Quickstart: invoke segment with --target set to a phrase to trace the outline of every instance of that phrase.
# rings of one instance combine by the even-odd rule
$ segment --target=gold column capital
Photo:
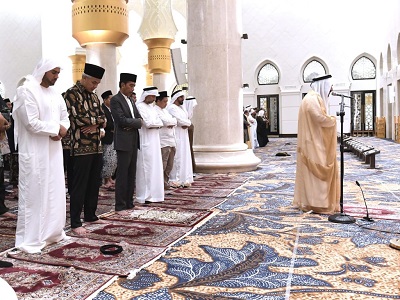
[[[151,38],[143,41],[147,46],[149,51],[148,54],[148,68],[150,73],[170,73],[171,69],[171,60],[170,47],[174,40],[169,38]]]
[[[75,54],[68,57],[71,59],[72,63],[72,73],[73,81],[74,83],[79,80],[81,79],[84,69],[86,61],[86,55],[84,54]]]
[[[72,7],[72,36],[80,43],[81,47],[91,43],[110,43],[115,44],[120,47],[129,36],[128,32],[128,17],[127,0],[74,0]]]

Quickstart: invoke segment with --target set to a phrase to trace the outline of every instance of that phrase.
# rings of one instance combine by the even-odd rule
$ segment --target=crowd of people
[[[4,203],[5,190],[3,162],[0,158],[0,217],[17,218],[16,248],[31,253],[39,253],[48,244],[65,239],[66,203],[65,176],[70,198],[71,230],[80,237],[88,233],[84,223],[105,223],[96,214],[100,187],[115,191],[115,213],[127,216],[137,203],[143,204],[164,201],[165,191],[172,188],[190,187],[193,180],[192,136],[193,126],[191,121],[193,110],[197,103],[195,97],[186,97],[185,92],[179,89],[168,96],[167,91],[160,91],[154,85],[145,88],[137,101],[135,90],[137,75],[129,73],[121,73],[119,79],[119,91],[115,95],[110,89],[101,94],[102,102],[95,92],[106,70],[94,64],[86,63],[81,79],[61,95],[53,88],[61,71],[60,65],[53,60],[42,59],[17,90],[9,120],[0,113],[0,136],[14,125],[14,139],[19,165],[18,188],[18,217],[10,212]],[[339,210],[339,185],[336,155],[336,118],[327,114],[327,102],[332,89],[328,75],[314,79],[309,93],[304,97],[299,110],[296,181],[293,204],[302,210],[320,213],[333,213]],[[269,141],[268,136],[269,121],[263,109],[246,107],[243,114],[244,141],[250,148],[265,147]]]
[[[13,125],[15,143],[19,158],[18,195],[18,216],[10,212],[4,201],[5,188],[3,162],[0,158],[0,217],[17,218],[16,248],[29,253],[39,253],[47,245],[67,238],[65,231],[67,194],[70,198],[70,208],[71,230],[80,237],[88,233],[84,223],[105,223],[96,215],[100,186],[115,192],[115,210],[117,214],[128,215],[137,202],[141,204],[164,201],[165,191],[172,188],[190,187],[193,180],[193,166],[189,130],[192,124],[190,119],[193,113],[193,105],[185,106],[185,91],[177,90],[171,96],[153,86],[144,88],[140,99],[136,100],[135,86],[137,75],[129,73],[121,73],[119,77],[119,91],[115,95],[110,89],[101,94],[101,100],[95,92],[106,70],[98,65],[86,63],[81,79],[61,95],[53,88],[61,71],[61,65],[52,59],[41,59],[33,71],[17,89],[16,95],[12,102],[12,123],[0,113],[0,134],[4,134]],[[190,97],[192,104],[196,102],[194,97]]]
[[[244,137],[244,141],[248,146],[249,148],[254,149],[260,147],[265,147],[269,141],[268,137],[269,131],[269,120],[266,113],[263,109],[255,108],[251,108],[251,106],[247,106],[243,112],[243,123]]]

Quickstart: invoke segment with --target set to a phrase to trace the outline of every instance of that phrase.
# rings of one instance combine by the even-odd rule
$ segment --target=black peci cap
[[[120,82],[135,82],[136,84],[137,76],[138,75],[127,73],[121,73],[120,76]]]
[[[84,74],[98,79],[102,79],[103,75],[104,75],[105,69],[99,66],[93,64],[87,63],[85,63],[84,72]]]

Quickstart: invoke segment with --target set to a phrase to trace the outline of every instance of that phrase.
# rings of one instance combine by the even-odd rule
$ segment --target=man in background
[[[191,96],[188,96],[185,100],[183,105],[184,105],[186,112],[187,110],[189,120],[192,122],[192,118],[193,116],[194,109],[197,105],[197,101],[195,97]],[[194,124],[192,123],[191,124],[188,129],[189,141],[191,156],[192,163],[192,167],[193,173],[195,170],[195,161],[193,149],[194,131]]]
[[[183,105],[185,99],[185,95],[182,90],[176,90],[171,96],[171,104],[167,108],[168,112],[177,119],[177,127],[175,128],[176,140],[176,152],[173,169],[170,174],[170,187],[190,187],[193,180],[193,172],[190,148],[188,129],[191,124],[187,113]]]
[[[16,218],[16,215],[9,212],[9,208],[5,205],[5,196],[6,190],[5,192],[4,172],[3,155],[0,154],[0,217],[8,218],[6,217]],[[4,134],[6,131],[10,126],[8,122],[0,112],[0,134]]]
[[[168,96],[167,91],[161,91],[156,99],[155,105],[155,109],[157,113],[163,124],[159,131],[161,152],[162,156],[163,168],[164,185],[164,189],[166,190],[170,189],[169,182],[169,176],[173,166],[176,149],[175,128],[177,124],[177,120],[168,112],[166,108],[168,103]]]
[[[114,145],[113,141],[114,137],[114,123],[113,118],[111,113],[110,102],[113,95],[111,90],[103,92],[101,96],[103,100],[102,108],[105,114],[107,121],[105,129],[104,127],[105,133],[101,140],[103,147],[103,164],[102,171],[103,187],[107,189],[113,189],[115,184],[112,178],[114,175],[117,165],[117,155],[114,149]]]

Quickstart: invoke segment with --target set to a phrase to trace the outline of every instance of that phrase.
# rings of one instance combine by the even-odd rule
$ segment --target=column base
[[[240,172],[244,172],[251,171],[255,170],[261,161],[258,157],[256,157],[251,149],[247,149],[239,151],[215,152],[208,152],[204,151],[198,152],[194,151],[195,160],[196,164],[196,168],[195,172],[202,173],[217,173]]]

